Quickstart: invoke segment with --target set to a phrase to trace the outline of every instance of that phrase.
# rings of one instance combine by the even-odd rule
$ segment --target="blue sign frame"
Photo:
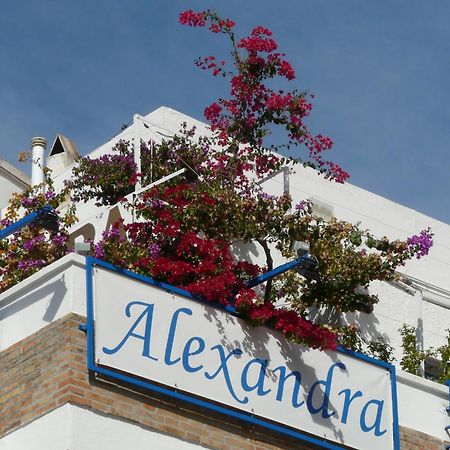
[[[309,435],[280,424],[276,424],[243,411],[237,411],[227,406],[215,404],[205,399],[197,398],[190,395],[161,386],[149,380],[144,381],[131,375],[123,374],[95,364],[94,320],[93,277],[93,267],[98,266],[136,280],[164,290],[170,293],[182,296],[196,302],[206,303],[205,301],[182,289],[127,270],[118,268],[112,264],[90,257],[86,257],[87,320],[85,328],[87,335],[87,364],[88,370],[160,394],[166,395],[174,399],[188,403],[195,406],[201,407],[265,428],[270,431],[274,431],[289,438],[294,438],[306,443],[310,443],[325,449],[336,450],[343,450],[341,445]],[[393,438],[394,450],[400,450],[400,444],[398,418],[398,410],[395,366],[390,364],[344,348],[339,346],[338,351],[359,359],[384,368],[390,373],[393,414]],[[207,304],[226,311],[231,314],[238,316],[233,307],[207,302]]]

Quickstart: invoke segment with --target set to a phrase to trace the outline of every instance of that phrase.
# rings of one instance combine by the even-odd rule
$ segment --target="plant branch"
[[[269,271],[273,270],[273,258],[272,258],[270,250],[268,246],[267,241],[261,238],[258,238],[257,241],[260,244],[264,251],[266,258],[267,266],[267,270]],[[272,279],[271,279],[267,281],[265,290],[264,301],[265,304],[269,303],[270,299],[270,296],[272,288]]]

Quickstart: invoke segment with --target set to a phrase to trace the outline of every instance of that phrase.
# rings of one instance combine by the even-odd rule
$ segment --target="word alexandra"
[[[319,415],[324,419],[328,419],[336,415],[336,411],[330,409],[330,395],[342,400],[336,403],[343,404],[338,418],[342,424],[346,424],[349,417],[350,408],[359,408],[359,424],[361,431],[366,433],[373,432],[375,438],[384,435],[387,430],[382,428],[384,405],[384,401],[377,399],[364,399],[363,391],[357,390],[353,391],[349,388],[334,392],[333,385],[336,378],[343,374],[347,379],[346,365],[340,361],[330,365],[324,379],[318,379],[301,395],[302,375],[298,370],[291,371],[284,365],[269,369],[267,359],[255,358],[248,360],[242,369],[243,351],[238,347],[230,350],[219,344],[207,346],[205,339],[200,336],[192,336],[182,345],[174,345],[177,334],[177,328],[181,321],[185,330],[189,328],[188,319],[193,317],[193,310],[184,306],[173,311],[168,327],[164,355],[157,355],[152,352],[152,329],[155,310],[155,304],[138,301],[131,301],[126,305],[125,312],[126,317],[138,316],[134,322],[116,346],[111,348],[103,347],[102,351],[109,356],[121,351],[130,339],[142,340],[142,353],[138,356],[169,367],[177,365],[183,368],[185,372],[192,374],[196,373],[207,380],[215,380],[225,384],[226,390],[237,406],[251,404],[252,397],[267,397],[268,401],[284,402],[290,397],[290,406],[296,410],[300,408],[305,409],[311,416]],[[270,388],[266,384],[270,372],[271,377],[276,376],[278,382]],[[158,332],[158,340],[162,337]],[[158,316],[159,321],[164,319]]]

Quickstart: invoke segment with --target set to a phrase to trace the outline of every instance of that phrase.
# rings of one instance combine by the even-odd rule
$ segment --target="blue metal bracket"
[[[311,255],[309,253],[305,253],[305,254],[289,262],[277,267],[274,269],[256,277],[250,280],[246,283],[246,287],[250,288],[254,287],[271,279],[289,270],[294,269],[302,275],[309,279],[318,279],[318,271],[317,273],[318,264],[317,260]]]
[[[0,231],[0,239],[4,239],[14,233],[18,231],[24,227],[32,224],[36,226],[48,229],[54,231],[58,231],[58,217],[51,206],[44,206],[29,214],[16,222],[1,230]]]
[[[87,323],[80,323],[78,327],[80,331],[84,331],[82,332],[87,333]]]

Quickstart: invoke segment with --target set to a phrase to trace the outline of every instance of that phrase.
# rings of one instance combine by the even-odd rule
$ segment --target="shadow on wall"
[[[24,296],[19,298],[13,298],[6,304],[0,308],[0,321],[17,313],[49,297],[44,315],[43,315],[42,320],[49,323],[53,321],[57,313],[68,290],[67,288],[64,273],[51,282],[31,291]]]

